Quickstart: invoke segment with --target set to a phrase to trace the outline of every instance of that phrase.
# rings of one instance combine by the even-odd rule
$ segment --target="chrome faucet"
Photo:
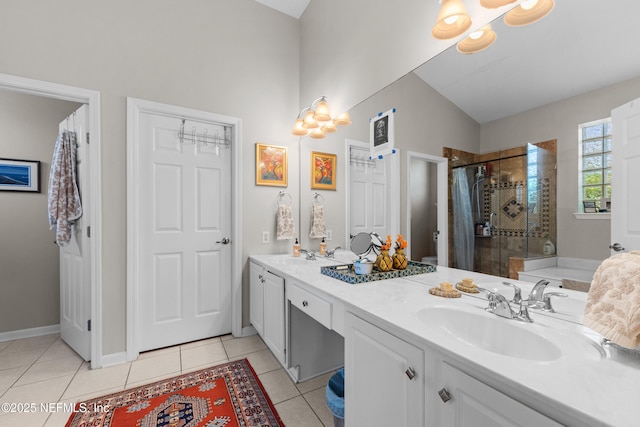
[[[502,295],[498,293],[490,291],[486,289],[478,288],[488,293],[487,294],[487,298],[489,302],[489,306],[485,308],[485,310],[504,318],[520,320],[531,324],[533,321],[528,312],[528,305],[525,300],[521,300],[519,306],[519,311],[517,312],[512,309],[508,300]]]
[[[335,248],[330,250],[327,250],[326,255],[327,258],[334,258],[335,256],[335,252],[339,249],[341,249],[341,247],[339,246]]]
[[[542,279],[535,284],[527,298],[529,305],[534,308],[542,308],[544,305],[544,291],[549,284],[549,281]]]
[[[306,260],[316,260],[316,256],[315,252],[304,249],[300,249],[300,253],[301,252],[306,254]]]

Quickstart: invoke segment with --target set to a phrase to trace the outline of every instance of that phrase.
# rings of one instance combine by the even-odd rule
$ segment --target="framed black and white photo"
[[[394,153],[394,124],[395,108],[394,108],[383,113],[379,113],[375,118],[370,119],[370,157],[374,158],[388,154]]]
[[[0,191],[40,192],[40,161],[34,161],[14,159],[0,159]]]

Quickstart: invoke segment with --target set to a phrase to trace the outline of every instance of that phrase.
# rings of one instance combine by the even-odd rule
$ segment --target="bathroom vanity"
[[[258,255],[249,257],[252,271],[264,271],[283,279],[270,308],[276,308],[277,330],[285,334],[284,347],[272,351],[295,380],[302,380],[345,365],[345,421],[347,426],[435,426],[454,425],[493,426],[497,425],[552,426],[629,426],[639,424],[634,409],[640,394],[640,366],[631,360],[617,360],[613,351],[600,345],[600,336],[579,323],[587,294],[568,290],[569,297],[553,300],[557,314],[530,309],[533,324],[500,317],[483,310],[488,305],[485,294],[463,294],[461,298],[439,298],[427,291],[443,282],[455,283],[471,277],[478,286],[512,297],[513,289],[502,284],[502,278],[443,267],[432,273],[360,284],[349,284],[320,273],[320,266],[347,263],[355,257],[343,250],[335,261],[322,258],[312,261],[285,255]],[[523,295],[527,295],[534,283],[510,281],[522,288]],[[251,281],[253,306],[255,280],[252,272]]]

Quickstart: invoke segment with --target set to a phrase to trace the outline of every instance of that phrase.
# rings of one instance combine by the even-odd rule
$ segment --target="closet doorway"
[[[100,94],[96,91],[8,75],[0,74],[0,90],[46,98],[73,102],[87,105],[88,122],[90,126],[88,133],[91,144],[89,148],[89,154],[93,161],[93,165],[87,175],[88,190],[92,195],[90,203],[87,207],[89,213],[85,218],[92,227],[92,237],[89,243],[91,253],[89,262],[90,268],[89,281],[85,284],[89,297],[83,300],[83,307],[92,325],[88,321],[83,326],[86,334],[88,327],[89,345],[89,356],[92,368],[98,368],[102,366],[102,353],[101,349],[102,335],[100,310],[101,306],[101,252],[100,248],[101,236],[101,210],[100,139]],[[18,334],[23,333],[33,336],[49,333],[46,327],[17,331]],[[48,176],[41,176],[40,186],[42,191],[47,192]],[[55,142],[55,127],[52,133],[51,153]],[[53,241],[43,242],[44,244],[54,245]],[[46,222],[46,211],[41,214]],[[71,299],[78,295],[70,295]],[[17,338],[26,336],[15,335]],[[61,300],[61,307],[64,305]]]

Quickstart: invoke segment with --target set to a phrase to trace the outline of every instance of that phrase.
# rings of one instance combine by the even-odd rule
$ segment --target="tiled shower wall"
[[[543,248],[548,236],[555,245],[556,240],[556,144],[554,140],[535,144],[539,148],[536,153],[527,155],[527,146],[480,155],[447,148],[443,150],[445,156],[453,160],[449,163],[451,171],[454,167],[479,164],[486,165],[490,171],[490,175],[481,180],[481,217],[483,222],[490,222],[493,211],[493,224],[490,237],[475,236],[474,271],[505,277],[509,276],[509,257],[533,258],[543,256]],[[455,267],[455,253],[453,249],[453,208],[449,206],[450,265]],[[536,197],[529,202],[527,195],[528,189],[528,167],[530,174],[538,175],[534,181]],[[474,168],[469,168],[470,192],[474,182]],[[450,184],[453,178],[450,172]]]

